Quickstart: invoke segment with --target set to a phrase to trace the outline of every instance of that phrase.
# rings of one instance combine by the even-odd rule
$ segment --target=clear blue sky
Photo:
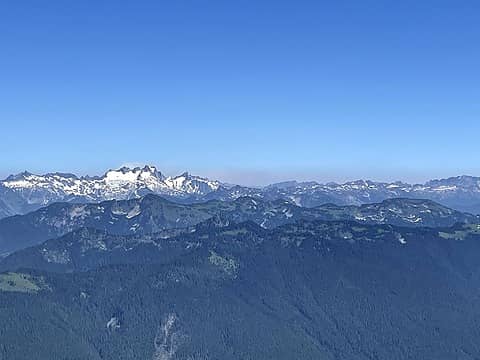
[[[168,173],[186,170],[242,183],[262,183],[292,178],[341,181],[363,177],[380,180],[399,179],[413,181],[460,174],[480,175],[480,1],[427,0],[361,1],[202,0],[148,1],[28,1],[19,0],[0,2],[0,176],[26,169],[36,172],[60,170],[80,173],[99,173],[122,164],[151,163]]]

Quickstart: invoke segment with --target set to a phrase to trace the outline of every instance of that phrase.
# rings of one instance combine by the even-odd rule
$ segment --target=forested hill
[[[93,265],[90,270],[58,273],[16,268],[0,275],[0,340],[0,359],[30,359],[33,352],[37,359],[345,359],[475,359],[480,350],[478,345],[480,306],[477,300],[480,293],[480,237],[477,225],[456,225],[450,228],[432,229],[360,224],[353,222],[300,221],[269,230],[250,222],[238,224],[212,224],[198,228],[198,234],[183,234],[177,237],[139,244],[132,250],[125,246],[125,237],[102,239],[105,248],[94,243],[82,256],[79,244],[70,259],[76,263],[83,260]],[[101,254],[110,252],[112,244],[120,245],[122,255],[112,260]],[[63,242],[85,244],[85,238],[78,234]]]

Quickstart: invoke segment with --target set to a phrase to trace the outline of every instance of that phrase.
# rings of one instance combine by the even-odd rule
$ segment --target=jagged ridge
[[[408,184],[400,182],[386,183],[361,180],[339,184],[335,183],[321,184],[314,182],[305,182],[301,183],[294,181],[275,184],[262,188],[255,188],[228,185],[186,173],[172,177],[166,177],[153,166],[132,168],[123,167],[117,170],[109,170],[103,176],[89,177],[79,177],[73,174],[51,173],[43,175],[36,175],[26,172],[11,176],[0,182],[0,218],[16,214],[23,214],[54,202],[62,201],[73,202],[97,202],[114,199],[118,200],[135,198],[150,193],[161,195],[174,201],[188,203],[212,200],[231,200],[244,196],[251,196],[262,199],[271,200],[282,199],[290,201],[300,206],[313,207],[327,203],[333,203],[339,205],[356,205],[379,202],[386,199],[402,197],[406,198],[429,199],[458,210],[480,214],[480,177],[462,176],[430,181],[424,184]]]

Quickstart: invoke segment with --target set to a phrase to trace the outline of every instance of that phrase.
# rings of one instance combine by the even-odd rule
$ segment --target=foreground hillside
[[[477,225],[460,225],[438,229],[396,227],[391,225],[372,225],[350,222],[301,221],[268,230],[250,222],[238,224],[211,221],[196,227],[194,232],[167,239],[151,239],[146,242],[138,238],[105,235],[98,241],[99,233],[83,230],[61,242],[44,244],[47,251],[68,244],[69,257],[74,266],[54,269],[57,273],[17,268],[8,263],[0,277],[0,359],[30,359],[33,352],[37,359],[350,359],[477,359],[480,352],[478,337],[480,333],[480,256],[480,230]],[[63,262],[31,262],[28,267],[40,269]],[[30,254],[24,253],[25,258],[19,262],[27,265]]]

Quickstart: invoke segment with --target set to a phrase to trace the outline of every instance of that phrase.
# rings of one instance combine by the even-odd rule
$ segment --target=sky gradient
[[[463,174],[480,175],[480,24],[480,3],[476,1],[272,1],[78,1],[24,1],[0,2],[0,177],[27,169],[33,172],[63,171],[96,174],[126,164],[153,164],[169,175],[186,170],[232,182],[252,185],[296,178],[301,180],[336,181],[358,179],[419,181]]]

